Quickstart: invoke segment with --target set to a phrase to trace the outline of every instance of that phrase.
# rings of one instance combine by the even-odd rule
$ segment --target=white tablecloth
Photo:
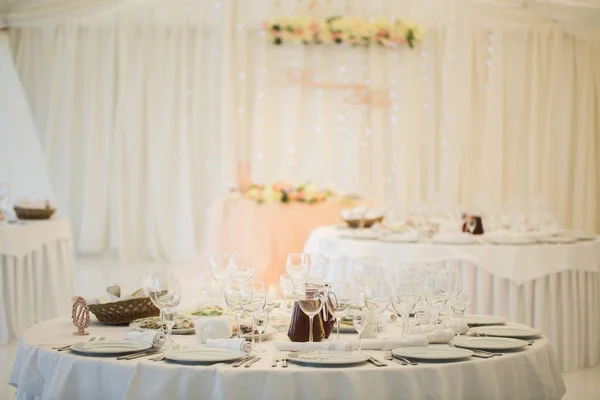
[[[64,220],[51,220],[47,221],[27,222],[23,225],[0,224],[0,345],[12,340],[17,340],[28,327],[47,319],[70,314],[71,306],[70,300],[74,293],[73,280],[73,263],[71,247],[71,236],[68,222]]]
[[[78,338],[71,335],[73,326],[67,318],[45,321],[33,327],[26,332],[19,345],[9,383],[16,387],[18,399],[28,399],[38,396],[44,399],[181,399],[334,399],[449,399],[560,399],[566,391],[561,373],[549,342],[542,338],[524,350],[489,359],[473,358],[465,362],[435,364],[421,363],[417,366],[404,366],[391,362],[387,367],[379,368],[369,364],[348,368],[316,368],[289,363],[287,369],[270,367],[275,350],[270,342],[262,343],[268,352],[259,362],[250,368],[235,368],[225,363],[201,366],[190,366],[144,360],[118,361],[113,357],[88,357],[51,350],[52,345],[76,342]],[[108,339],[122,339],[126,328],[95,325],[89,327],[91,336],[104,336]],[[178,343],[193,345],[195,336],[175,336]],[[399,331],[390,325],[380,336],[397,337]],[[344,334],[343,340],[356,339],[356,334]],[[379,358],[383,358],[383,352],[368,351]],[[285,334],[279,334],[276,340],[286,340]]]
[[[600,278],[598,267],[600,240],[564,245],[500,246],[496,245],[447,245],[423,243],[399,243],[346,239],[340,237],[340,230],[333,227],[327,227],[314,230],[304,247],[306,252],[319,252],[336,260],[334,270],[330,271],[329,279],[352,279],[353,256],[379,256],[387,267],[402,262],[437,259],[445,257],[456,257],[463,260],[457,264],[461,269],[464,290],[472,294],[472,304],[468,312],[502,316],[540,329],[546,333],[556,352],[560,364],[564,371],[572,371],[597,365],[600,361]]]

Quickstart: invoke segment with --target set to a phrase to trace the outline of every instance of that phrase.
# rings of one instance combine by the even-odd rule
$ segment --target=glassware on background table
[[[7,219],[9,214],[10,192],[8,184],[4,183],[0,183],[0,222],[1,222]]]
[[[337,336],[337,340],[340,340],[340,321],[348,312],[352,303],[352,296],[353,294],[349,283],[344,281],[330,283],[327,298],[329,308],[336,320]]]
[[[210,269],[212,277],[219,283],[224,283],[228,280],[229,274],[229,266],[231,259],[231,254],[227,253],[217,253],[212,255],[210,263]]]
[[[408,329],[409,315],[414,309],[421,296],[420,291],[420,286],[418,280],[418,276],[411,270],[404,271],[400,270],[395,273],[392,279],[393,289],[393,294],[391,300],[391,304],[394,309],[402,318],[402,337],[408,336]]]
[[[253,258],[252,254],[248,253],[233,253],[231,257],[228,270],[229,272],[229,278],[251,279],[254,273],[254,265]]]
[[[296,300],[300,308],[309,318],[309,342],[313,342],[313,324],[314,316],[320,312],[323,307],[324,301],[323,295],[324,289],[324,285],[318,285],[314,283],[309,284],[305,282],[301,282],[296,289]]]
[[[439,324],[439,313],[449,299],[450,298],[451,290],[447,275],[437,270],[430,270],[423,284],[423,296],[428,304],[434,312],[433,319],[435,329],[437,329]]]
[[[179,282],[172,273],[166,272],[153,274],[149,283],[149,290],[155,298],[156,304],[160,305],[162,319],[167,328],[167,339],[163,348],[165,351],[178,349],[180,346],[174,343],[172,339],[172,329],[176,322],[178,316],[177,311],[181,298],[181,294]]]
[[[465,314],[466,309],[467,309],[471,302],[471,296],[469,293],[461,292],[459,294],[450,300],[450,304],[453,315],[457,320],[458,326],[458,334],[460,337],[460,323]]]
[[[280,277],[280,284],[284,297],[285,311],[290,311],[292,307],[293,303],[294,295],[294,289],[292,281],[288,275],[282,274]]]
[[[362,334],[367,326],[370,314],[370,313],[364,310],[354,310],[353,315],[353,325],[358,333],[359,337],[358,348],[359,354],[362,354],[362,350],[361,345]]]
[[[251,333],[252,341],[252,352],[257,353],[254,339],[256,327],[256,317],[257,313],[263,311],[266,305],[266,292],[264,284],[262,281],[254,281],[248,280],[243,283],[240,295],[240,304],[243,311],[250,315],[252,323],[252,329]]]
[[[308,266],[308,272],[305,277],[306,279],[311,280],[322,280],[328,267],[329,263],[329,259],[321,254],[315,253],[310,253],[305,255]]]
[[[234,314],[236,318],[237,328],[238,326],[237,335],[237,339],[241,338],[241,318],[244,312],[240,303],[241,292],[244,284],[248,279],[241,277],[236,278],[238,279],[233,278],[228,281],[225,287],[224,294],[225,302],[228,307]]]
[[[292,282],[293,283],[299,282],[303,280],[308,275],[309,271],[309,262],[306,254],[302,253],[290,253],[287,258],[286,265],[286,271]]]
[[[389,284],[385,281],[382,281],[370,284],[366,287],[365,294],[365,301],[367,308],[375,315],[375,337],[379,336],[378,335],[379,316],[388,308],[391,298],[391,292]]]
[[[263,310],[255,313],[255,327],[259,334],[258,353],[259,354],[267,353],[262,351],[262,337],[269,323],[269,313],[265,310]]]

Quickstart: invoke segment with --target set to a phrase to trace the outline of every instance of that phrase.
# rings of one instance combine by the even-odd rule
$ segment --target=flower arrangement
[[[419,27],[400,20],[391,20],[387,18],[380,18],[372,20],[366,20],[360,17],[346,16],[334,16],[324,20],[320,20],[308,17],[284,18],[278,18],[264,22],[264,29],[269,39],[276,45],[281,45],[288,42],[307,45],[312,44],[344,44],[356,47],[368,47],[372,45],[377,45],[388,48],[396,48],[405,44],[414,49],[416,42],[420,40],[422,32]]]
[[[314,185],[309,183],[300,185],[295,185],[283,182],[277,182],[271,185],[261,185],[253,184],[246,190],[245,195],[246,198],[257,201],[258,203],[273,202],[278,202],[287,203],[296,201],[310,204],[323,202],[335,196],[332,191],[328,190],[323,191]]]

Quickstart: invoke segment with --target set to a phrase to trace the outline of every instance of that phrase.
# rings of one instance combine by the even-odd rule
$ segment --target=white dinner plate
[[[544,236],[539,238],[539,241],[544,243],[557,244],[567,244],[576,243],[577,241],[578,240],[574,237],[564,236]]]
[[[394,356],[426,361],[449,361],[462,360],[470,357],[474,354],[472,351],[465,349],[450,347],[406,347],[393,349],[392,353]]]
[[[475,243],[475,239],[471,235],[467,234],[436,234],[430,239],[433,243],[458,245],[463,244],[471,244]]]
[[[238,360],[247,355],[246,353],[239,350],[220,348],[189,348],[187,349],[182,349],[170,351],[165,353],[165,358],[171,361],[190,364],[194,363],[211,363],[226,362]]]
[[[479,327],[471,328],[470,331],[479,335],[498,337],[519,338],[527,338],[539,336],[543,333],[537,329],[528,327],[510,326],[483,326]]]
[[[579,241],[587,241],[594,240],[598,239],[598,235],[596,233],[583,231],[568,231],[563,234],[563,236],[572,237]]]
[[[368,231],[369,230],[362,232],[359,230],[355,230],[357,231],[350,231],[347,233],[342,233],[341,232],[340,237],[348,239],[361,240],[374,240],[378,238],[379,236],[377,233]]]
[[[72,345],[70,349],[74,352],[89,355],[117,355],[128,354],[146,350],[151,348],[152,344],[146,342],[127,340],[108,340],[104,341],[93,341],[83,342]]]
[[[314,365],[328,365],[343,366],[359,364],[367,362],[370,356],[365,353],[357,353],[341,351],[327,351],[323,350],[321,351],[297,352],[291,352],[288,356],[288,360],[294,362],[301,364]]]
[[[494,351],[503,350],[512,350],[522,348],[527,346],[529,342],[520,339],[500,337],[477,337],[459,336],[461,337],[456,337],[452,340],[452,344],[456,347],[468,349],[481,350],[490,350]]]
[[[390,234],[380,237],[379,238],[380,241],[390,242],[409,243],[414,243],[419,241],[419,239],[418,235],[415,235],[406,233],[402,234],[400,233],[396,234],[394,233],[390,233]]]
[[[273,327],[267,327],[265,331],[262,335],[262,339],[263,341],[272,339],[274,335],[279,331]],[[251,340],[253,336],[255,340],[259,340],[259,334],[253,334],[255,335],[249,334],[242,334],[241,337],[247,340]]]
[[[474,326],[495,325],[500,325],[506,323],[506,319],[502,317],[486,315],[468,315],[464,317],[465,323],[469,326]]]
[[[485,236],[484,234],[484,239],[488,242],[493,244],[504,245],[525,245],[536,244],[537,240],[535,237],[522,235],[493,235]]]

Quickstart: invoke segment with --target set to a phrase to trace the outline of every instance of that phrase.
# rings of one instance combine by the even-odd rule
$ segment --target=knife
[[[246,364],[245,363],[244,367],[247,368],[251,366],[260,360],[262,359],[260,358],[262,357],[258,356],[254,358]]]
[[[233,367],[239,367],[246,362],[254,358],[256,356],[252,355],[247,355],[238,361],[232,364]]]

